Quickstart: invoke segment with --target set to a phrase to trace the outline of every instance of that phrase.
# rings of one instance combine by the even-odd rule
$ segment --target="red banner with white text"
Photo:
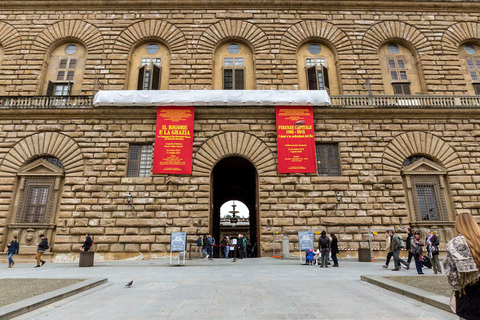
[[[315,144],[314,131],[313,110],[313,106],[276,106],[276,113],[277,135],[278,161],[278,169],[279,173],[317,173],[316,163]]]
[[[192,168],[193,137],[194,127],[194,107],[158,107],[155,136],[155,142],[153,162],[153,174],[192,174]]]

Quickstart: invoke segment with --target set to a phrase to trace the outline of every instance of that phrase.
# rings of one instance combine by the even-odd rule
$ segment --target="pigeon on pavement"
[[[133,285],[133,280],[131,281],[128,283],[127,283],[126,287],[129,288]]]

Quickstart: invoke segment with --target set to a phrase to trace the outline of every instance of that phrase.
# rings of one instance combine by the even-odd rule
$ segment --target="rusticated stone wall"
[[[448,119],[434,110],[364,110],[315,108],[315,138],[317,142],[339,142],[342,175],[338,177],[321,177],[314,174],[277,174],[276,133],[274,108],[212,108],[196,107],[193,174],[189,176],[156,176],[148,178],[126,178],[128,147],[130,143],[153,143],[156,108],[59,110],[17,110],[0,120],[1,191],[0,196],[0,240],[5,243],[6,224],[12,216],[11,205],[17,182],[13,172],[5,167],[14,150],[34,149],[31,141],[41,141],[46,146],[56,145],[62,135],[71,153],[48,152],[67,163],[53,248],[56,254],[79,252],[83,236],[87,232],[93,235],[97,253],[111,257],[127,257],[142,252],[145,256],[162,255],[168,251],[171,231],[186,231],[193,237],[197,230],[197,219],[203,219],[201,233],[209,233],[210,170],[220,158],[230,155],[240,155],[250,160],[257,168],[259,177],[259,207],[262,253],[270,253],[272,249],[272,232],[266,228],[269,218],[275,228],[296,229],[306,227],[320,229],[328,227],[339,229],[341,248],[357,248],[366,245],[367,233],[358,229],[393,228],[410,223],[398,162],[413,154],[423,153],[435,159],[447,169],[450,190],[456,211],[479,215],[480,153],[480,122],[477,110],[451,112]],[[135,199],[133,216],[124,198],[130,191]],[[343,201],[335,213],[336,192],[343,193]],[[379,247],[384,234],[377,234],[373,246]],[[277,251],[282,237],[277,236]]]

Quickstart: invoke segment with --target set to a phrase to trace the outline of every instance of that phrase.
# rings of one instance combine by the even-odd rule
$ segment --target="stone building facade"
[[[258,240],[259,255],[270,255],[274,248],[280,250],[281,234],[288,234],[294,247],[296,229],[330,229],[339,234],[341,248],[368,247],[368,231],[402,227],[452,229],[455,215],[463,211],[479,216],[480,152],[480,100],[477,96],[480,65],[480,3],[471,1],[406,1],[398,3],[379,1],[284,1],[280,4],[274,1],[200,2],[179,0],[130,3],[119,1],[84,1],[61,6],[47,1],[11,1],[0,9],[0,93],[2,97],[0,127],[0,250],[13,234],[19,234],[25,252],[33,252],[36,238],[41,231],[51,239],[51,253],[61,259],[78,254],[85,233],[93,234],[96,252],[109,259],[139,256],[156,257],[169,253],[170,232],[186,231],[193,242],[195,234],[215,233],[214,170],[223,161],[222,172],[252,172],[247,197],[255,225],[252,229]],[[128,177],[132,145],[153,145],[155,132],[156,107],[93,107],[92,95],[99,90],[153,89],[190,90],[225,89],[226,74],[233,66],[242,70],[232,83],[239,89],[264,90],[296,90],[325,85],[331,95],[332,107],[314,107],[315,139],[318,145],[333,145],[339,164],[338,172],[318,174],[278,174],[275,106],[196,107],[192,175],[150,175],[146,177]],[[372,247],[381,247],[382,234],[373,235]],[[315,68],[314,81],[309,83],[309,67]],[[125,199],[132,194],[132,209]],[[451,232],[440,231],[445,239]],[[337,204],[337,193],[343,196]]]

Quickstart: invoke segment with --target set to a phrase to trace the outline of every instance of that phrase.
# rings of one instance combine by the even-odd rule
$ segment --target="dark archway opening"
[[[212,172],[211,181],[212,206],[211,217],[211,232],[215,239],[219,245],[224,236],[229,236],[235,238],[241,233],[246,235],[250,242],[250,248],[249,255],[255,257],[259,257],[259,233],[257,196],[258,192],[258,182],[256,169],[252,163],[243,158],[234,156],[223,159],[216,164]],[[243,202],[249,210],[249,220],[248,226],[240,224],[233,226],[225,221],[221,224],[220,210],[221,206],[226,202],[232,200],[237,200]],[[220,257],[220,250],[217,246],[215,249],[215,257]],[[229,255],[232,257],[233,252]]]

